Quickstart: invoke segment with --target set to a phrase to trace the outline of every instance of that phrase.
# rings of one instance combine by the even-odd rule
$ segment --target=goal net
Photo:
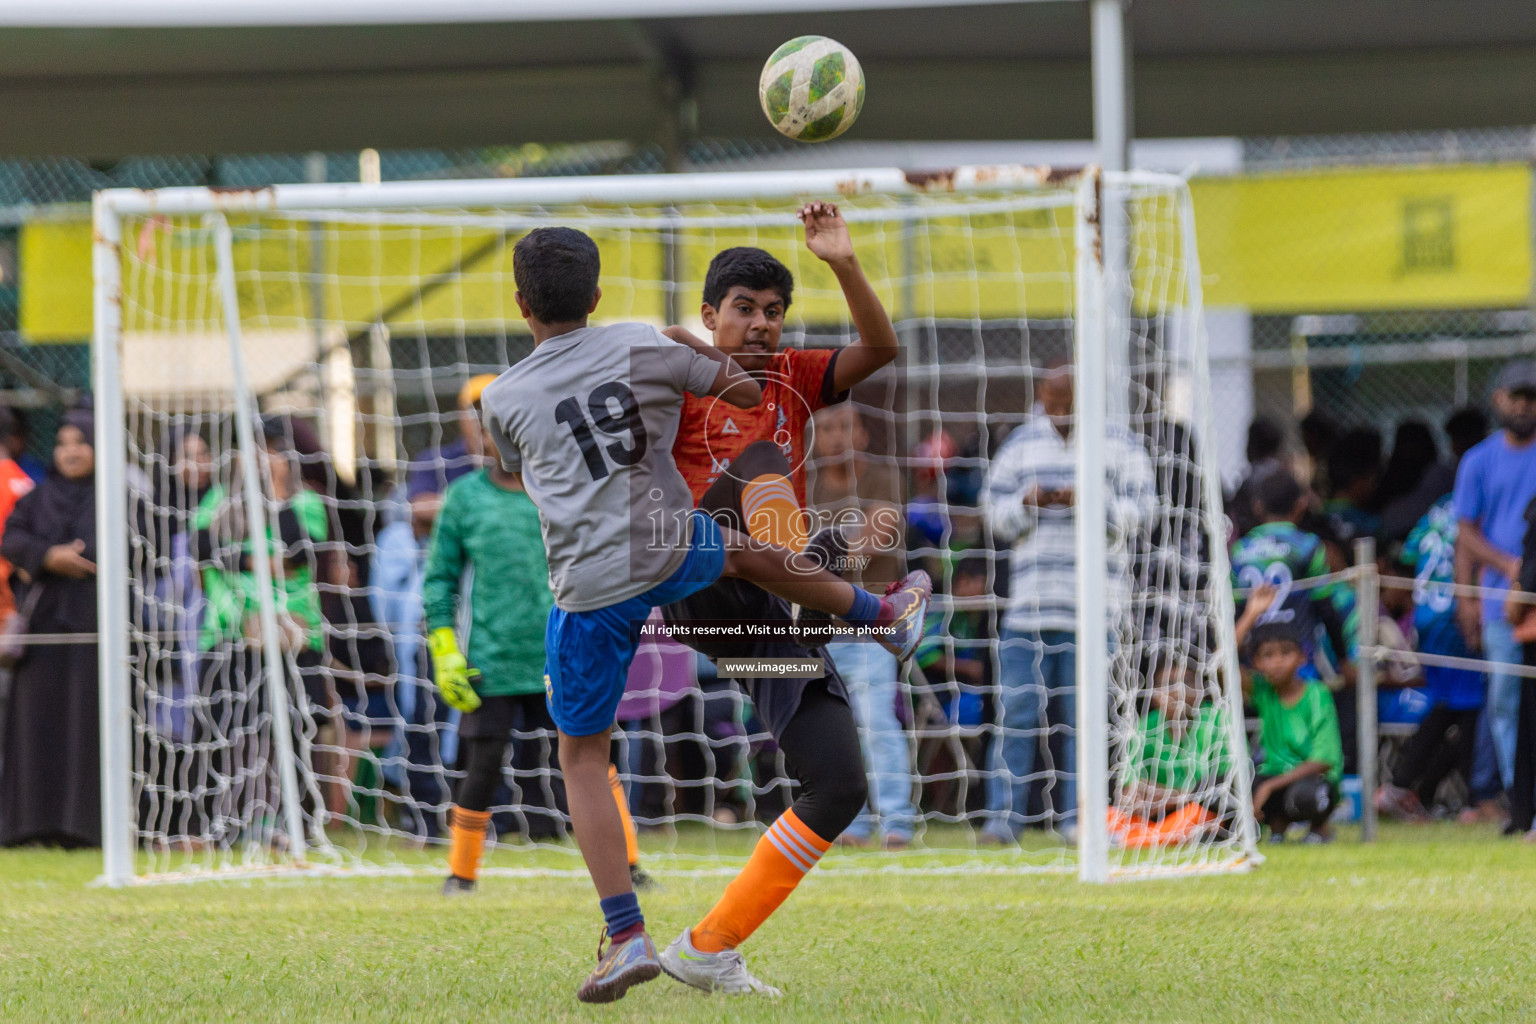
[[[902,481],[905,539],[892,554],[936,580],[930,637],[899,679],[853,679],[877,815],[870,846],[829,856],[827,870],[1076,870],[1084,877],[1242,868],[1256,859],[1201,320],[1198,264],[1188,189],[1178,177],[1006,167],[917,174],[891,170],[452,182],[103,193],[96,198],[96,395],[100,476],[105,880],[110,883],[268,872],[441,871],[458,764],[458,717],[434,691],[422,632],[421,577],[436,493],[476,465],[482,442],[459,397],[474,376],[501,372],[533,349],[514,302],[511,245],[536,225],[576,226],[596,239],[603,263],[597,322],[682,323],[701,335],[701,282],[712,255],[732,245],[761,246],[796,275],[784,345],[834,349],[855,339],[835,277],[804,247],[793,211],[810,197],[839,201],[863,266],[896,323],[904,354],[852,394],[865,440],[853,451],[811,442],[811,476],[840,459],[879,460]],[[796,784],[748,698],[684,647],[643,646],[619,718],[614,754],[651,870],[728,869],[795,796]],[[492,817],[490,871],[579,872],[549,733],[517,729]],[[1075,363],[1077,448],[1075,509],[1042,510],[1057,532],[1003,537],[988,502],[1010,501],[996,477],[1037,428],[1054,429],[1042,396]],[[1074,628],[1030,634],[1044,594],[1011,593],[1024,562],[1058,565],[1080,593]],[[880,829],[909,845],[901,854],[879,849]]]

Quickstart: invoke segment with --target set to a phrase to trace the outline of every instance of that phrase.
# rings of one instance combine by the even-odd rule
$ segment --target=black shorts
[[[712,620],[792,624],[793,616],[789,603],[749,582],[735,578],[723,578],[703,590],[661,609],[664,621],[670,625],[682,622]],[[732,464],[732,472],[723,473],[703,494],[698,506],[722,525],[744,533],[741,494],[742,479],[769,473],[791,476],[791,467],[779,447],[765,440],[748,445]],[[810,651],[796,643],[780,640],[722,641],[678,637],[683,642],[714,660],[724,657],[763,658],[802,658],[815,653],[823,659],[827,692],[848,704],[848,691],[823,647]],[[799,708],[805,689],[816,679],[767,679],[739,680],[768,730],[778,738]],[[825,405],[847,398],[829,393],[822,396]],[[832,380],[830,365],[825,380]]]
[[[479,709],[461,715],[458,730],[461,739],[510,739],[513,731],[526,732],[555,729],[555,724],[549,712],[545,696],[542,692],[525,694],[485,696]]]
[[[724,578],[702,591],[662,608],[663,620],[669,624],[697,620],[720,620],[792,623],[792,613],[788,603],[752,584],[736,578]],[[828,694],[849,703],[847,689],[825,649],[819,647],[813,651],[792,642],[765,640],[726,642],[688,638],[681,641],[711,658],[802,658],[814,655],[821,658],[825,667],[824,678]],[[751,699],[759,717],[772,735],[778,737],[799,708],[805,688],[818,680],[770,678],[737,680]]]

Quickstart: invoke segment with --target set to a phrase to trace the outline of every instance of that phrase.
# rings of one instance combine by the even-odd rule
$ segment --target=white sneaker
[[[685,929],[682,934],[665,948],[659,958],[663,971],[676,980],[707,992],[722,992],[728,994],[761,994],[775,999],[783,995],[780,990],[759,981],[748,972],[741,954],[735,950],[726,950],[715,953],[702,953],[692,945],[690,929]]]

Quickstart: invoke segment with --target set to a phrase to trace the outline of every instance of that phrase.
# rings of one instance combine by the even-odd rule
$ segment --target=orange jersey
[[[755,375],[763,387],[763,402],[751,409],[739,409],[714,398],[685,395],[679,430],[673,448],[674,460],[697,502],[747,446],[762,439],[774,442],[791,464],[793,488],[802,507],[806,501],[806,424],[817,410],[848,397],[833,390],[833,371],[837,350],[807,350],[790,348],[778,351],[764,370]]]

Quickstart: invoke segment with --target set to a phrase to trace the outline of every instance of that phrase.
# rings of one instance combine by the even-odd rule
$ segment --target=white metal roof
[[[757,77],[766,56],[783,40],[806,33],[826,34],[852,47],[867,73],[868,100],[848,140],[866,142],[1084,139],[1091,135],[1088,4],[1058,0],[228,0],[0,0],[0,156],[327,151],[627,140],[657,142],[682,118],[666,98],[670,80],[690,94],[683,134],[736,140],[773,134],[758,108]],[[1129,18],[1134,50],[1134,125],[1136,137],[1249,136],[1529,125],[1536,120],[1536,3],[1492,0],[1134,0]]]
[[[1064,0],[216,0],[52,0],[46,3],[16,2],[0,3],[0,26],[89,28],[432,24],[658,18],[776,13],[783,14],[1029,2],[1060,2]]]

